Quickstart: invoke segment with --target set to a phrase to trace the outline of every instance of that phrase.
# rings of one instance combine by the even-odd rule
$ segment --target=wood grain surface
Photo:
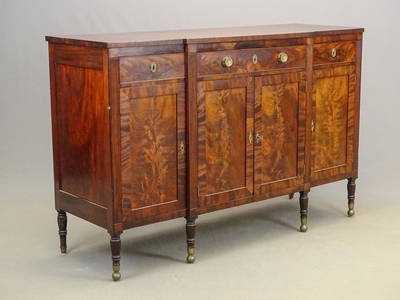
[[[353,157],[354,139],[353,139],[355,120],[355,88],[356,82],[354,65],[347,66],[331,67],[315,70],[313,74],[313,100],[315,129],[312,140],[312,158],[311,179],[320,179],[326,176],[333,176],[342,173],[351,172],[353,165]]]
[[[211,201],[226,201],[232,198],[251,194],[253,190],[252,153],[252,145],[249,145],[247,137],[251,133],[253,121],[252,111],[252,78],[233,79],[199,82],[198,87],[198,142],[199,164],[199,205],[205,205]]]
[[[243,73],[270,70],[274,69],[295,68],[300,68],[305,66],[305,46],[296,46],[292,47],[277,47],[262,49],[247,49],[223,51],[206,52],[198,54],[198,73],[200,76],[205,75],[220,74]],[[233,59],[233,66],[228,68],[222,65],[223,58],[228,56]],[[288,61],[284,63],[278,62],[278,56],[282,52],[288,55]],[[253,55],[257,55],[257,63],[253,63]]]
[[[120,79],[121,83],[136,81],[169,79],[184,78],[185,73],[184,62],[184,56],[181,52],[176,54],[151,55],[143,56],[124,57],[120,59]],[[153,73],[150,67],[152,63],[156,65],[156,69]]]
[[[184,152],[178,151],[180,142],[185,143],[184,132],[184,84],[161,84],[155,85],[124,88],[120,91],[121,108],[121,148],[122,194],[124,211],[128,216],[132,213],[142,218],[167,211],[184,208],[184,187],[185,157]]]
[[[255,97],[256,101],[255,105],[256,119],[256,134],[260,134],[261,140],[255,140],[255,161],[256,183],[260,193],[267,195],[277,189],[281,189],[291,187],[295,188],[303,183],[304,169],[305,125],[305,107],[306,103],[305,76],[304,72],[295,72],[297,73],[282,74],[266,76],[256,78],[255,86],[256,92]]]
[[[331,35],[363,32],[363,28],[304,24],[275,24],[273,25],[266,25],[235,27],[194,29],[142,32],[113,33],[105,34],[72,35],[58,36],[46,36],[46,40],[53,43],[61,43],[65,44],[107,48],[170,44],[197,43],[225,42],[234,41],[260,40],[305,37],[309,37],[333,34]]]
[[[318,44],[314,45],[313,62],[314,65],[330,64],[335,63],[354,62],[356,59],[356,46],[355,42],[338,42],[334,43],[326,43]],[[336,49],[336,56],[332,57],[332,49]]]
[[[55,70],[57,103],[56,101],[57,124],[56,131],[58,136],[59,146],[58,154],[60,173],[60,189],[64,191],[107,208],[106,199],[110,192],[111,171],[109,154],[108,113],[108,107],[107,98],[104,94],[103,84],[103,74],[101,70],[85,68],[61,64],[57,64]]]
[[[183,216],[194,217],[198,214],[308,189],[313,186],[346,178],[357,178],[360,65],[362,29],[303,25],[270,26],[150,33],[100,35],[95,38],[49,38],[51,67],[55,170],[56,207],[108,228],[112,234],[128,228]],[[229,68],[223,67],[221,62],[224,56],[232,56],[234,64]],[[288,53],[288,62],[280,63],[276,58],[280,52]],[[155,73],[150,70],[151,62],[157,65]],[[315,120],[315,131],[311,132],[311,120]],[[336,48],[338,54],[332,58],[332,48]],[[264,138],[256,142],[257,132]]]

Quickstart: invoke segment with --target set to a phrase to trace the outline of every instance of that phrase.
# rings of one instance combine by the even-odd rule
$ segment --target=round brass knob
[[[288,57],[287,53],[283,52],[282,52],[278,54],[278,61],[282,63],[286,63],[288,61]]]
[[[155,64],[154,62],[150,64],[150,71],[154,73],[155,71],[156,73],[157,67],[156,62]]]
[[[256,54],[255,53],[252,57],[252,60],[253,64],[257,64],[258,60],[258,58]]]
[[[331,51],[331,55],[333,58],[336,57],[337,53],[337,49],[335,48],[334,47]]]
[[[233,59],[229,56],[225,56],[222,60],[222,64],[224,67],[228,67],[228,68],[232,66],[233,64]]]

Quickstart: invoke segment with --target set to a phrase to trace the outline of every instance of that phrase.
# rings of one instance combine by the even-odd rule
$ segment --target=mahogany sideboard
[[[355,181],[357,177],[358,154],[361,57],[363,28],[294,24],[212,29],[66,36],[47,36],[49,52],[54,166],[55,206],[57,210],[61,252],[66,254],[67,212],[107,229],[110,235],[114,280],[120,280],[120,236],[124,229],[181,217],[186,217],[187,249],[187,263],[194,263],[195,221],[200,214],[279,196],[300,193],[300,232],[307,231],[308,194],[311,187],[347,178],[348,217],[354,214]]]

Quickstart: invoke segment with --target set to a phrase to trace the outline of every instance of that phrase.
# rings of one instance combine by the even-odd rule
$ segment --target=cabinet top
[[[111,48],[137,46],[143,46],[173,44],[182,44],[238,41],[271,39],[310,37],[321,35],[351,33],[364,32],[363,28],[339,26],[318,25],[304,24],[277,24],[275,25],[269,25],[238,27],[196,29],[140,32],[98,34],[74,35],[46,36],[46,41],[53,43],[76,45],[105,48]]]

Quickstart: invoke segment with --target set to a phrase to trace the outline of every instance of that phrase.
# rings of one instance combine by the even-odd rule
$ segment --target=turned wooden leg
[[[189,216],[191,217],[186,217],[187,222],[186,223],[187,246],[187,263],[194,263],[195,259],[195,227],[196,229],[195,221],[197,217],[198,216]]]
[[[350,178],[349,177],[347,186],[348,196],[348,210],[347,214],[350,218],[351,217],[353,216],[355,212],[354,209],[355,191],[356,189],[355,178]]]
[[[112,278],[115,282],[116,281],[120,280],[121,276],[120,271],[120,257],[121,243],[120,234],[122,233],[112,233],[111,236],[110,242],[112,257],[113,269]]]
[[[294,198],[294,193],[290,193],[288,196],[290,200]]]
[[[302,191],[304,192],[300,192],[300,196],[299,200],[300,204],[300,211],[301,221],[300,232],[306,232],[308,228],[307,226],[307,222],[308,204],[308,191]]]
[[[60,243],[60,249],[62,254],[66,254],[67,245],[66,245],[67,225],[67,219],[66,212],[61,210],[59,210],[57,219],[59,231]]]

